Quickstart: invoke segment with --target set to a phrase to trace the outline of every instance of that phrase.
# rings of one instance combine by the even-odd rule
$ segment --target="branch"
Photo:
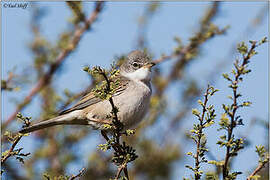
[[[125,164],[122,164],[122,165],[118,167],[118,170],[115,177],[115,180],[118,180],[120,177],[121,172],[125,169],[127,170],[126,166],[126,162]],[[127,179],[129,179],[128,176],[127,177],[126,175]]]
[[[208,86],[205,93],[204,94],[204,103],[200,100],[198,100],[199,105],[202,107],[202,113],[197,109],[192,109],[192,114],[196,116],[198,118],[199,122],[198,124],[194,123],[193,125],[193,129],[189,132],[192,133],[188,136],[195,142],[196,146],[196,153],[194,154],[191,152],[186,153],[194,159],[195,163],[195,167],[194,168],[188,165],[185,166],[194,172],[195,180],[199,180],[204,172],[200,169],[202,163],[204,163],[208,162],[205,157],[205,153],[209,151],[206,148],[206,140],[204,132],[204,129],[214,124],[214,120],[216,116],[214,106],[212,105],[207,105],[208,102],[210,97],[214,95],[218,90],[213,87],[209,85]]]
[[[198,32],[191,38],[191,42],[186,46],[181,48],[180,52],[176,53],[177,54],[179,58],[173,67],[174,67],[171,72],[169,76],[169,80],[171,81],[175,80],[178,76],[179,73],[185,66],[191,60],[198,54],[199,47],[200,47],[202,43],[213,37],[217,34],[221,34],[225,32],[226,29],[221,30],[215,29],[210,29],[210,23],[212,19],[216,16],[218,10],[219,4],[219,2],[214,2],[212,6],[207,12],[203,18],[201,22],[200,28]],[[210,36],[206,36],[206,32],[211,34]]]
[[[114,120],[117,122],[120,122],[117,115],[118,110],[117,109],[113,101],[112,96],[111,98],[110,96],[109,101],[112,107],[112,111],[114,116]],[[103,71],[102,70],[100,74],[104,77],[104,78],[107,84],[107,92],[111,92],[113,90],[109,87],[111,86],[111,82],[106,75],[107,74]]]
[[[252,178],[252,176],[254,176],[259,173],[260,170],[265,167],[266,164],[269,163],[269,159],[268,157],[268,161],[263,163],[260,163],[258,166],[247,179],[247,180],[251,180]]]
[[[12,141],[12,144],[9,150],[7,151],[2,153],[1,160],[1,164],[4,164],[9,157],[13,156],[17,156],[16,158],[23,163],[24,162],[22,157],[24,157],[30,155],[30,153],[28,153],[24,154],[19,152],[24,148],[15,149],[16,146],[23,136],[26,136],[23,134],[19,133],[14,136],[10,135],[12,134],[8,132],[9,133],[5,134],[9,140],[10,141]],[[28,121],[32,118],[28,117],[24,117],[21,113],[18,113],[16,117],[22,121],[23,121],[25,127],[29,127],[30,125],[30,121]]]
[[[40,78],[36,84],[22,102],[18,104],[16,109],[9,117],[4,123],[4,127],[8,126],[16,116],[17,113],[23,109],[27,105],[28,105],[37,94],[40,91],[48,84],[49,84],[52,77],[55,73],[60,67],[64,61],[71,53],[76,48],[84,33],[91,28],[92,24],[97,20],[98,16],[101,11],[103,7],[104,2],[97,2],[96,5],[95,9],[92,13],[89,19],[87,19],[84,23],[83,27],[81,27],[77,26],[77,28],[74,33],[71,41],[67,48],[65,49],[59,54],[54,63],[51,64],[49,69],[48,72],[41,77]]]
[[[200,163],[199,156],[201,152],[201,140],[203,133],[202,135],[203,131],[204,119],[205,114],[207,111],[206,106],[207,108],[208,97],[210,88],[208,84],[208,87],[204,96],[204,102],[202,108],[203,106],[203,110],[202,115],[199,119],[200,121],[200,125],[201,129],[200,127],[199,130],[197,144],[197,148],[195,158],[195,167],[198,171],[200,167]],[[201,176],[202,175],[198,173],[196,174],[195,172],[195,180],[199,180]]]
[[[226,29],[226,28],[219,30],[216,26],[212,25],[211,26],[211,21],[216,15],[218,10],[219,4],[218,2],[214,2],[213,4],[204,16],[200,24],[199,30],[198,31],[195,35],[190,38],[191,39],[189,44],[185,45],[185,46],[179,41],[179,37],[174,39],[178,39],[179,44],[175,51],[166,56],[163,56],[159,59],[154,60],[155,63],[160,63],[172,58],[177,58],[176,62],[175,62],[171,71],[166,80],[158,90],[156,94],[160,97],[161,97],[166,89],[174,80],[182,78],[179,75],[181,71],[183,71],[187,64],[193,60],[194,60],[200,51],[200,47],[203,43],[217,35],[225,33]]]
[[[157,90],[153,96],[157,96],[162,99],[164,93],[168,86],[176,80],[179,80],[183,77],[178,76],[186,67],[191,61],[194,61],[200,51],[201,46],[207,39],[201,37],[207,34],[207,28],[211,22],[212,19],[215,18],[218,12],[219,3],[215,1],[209,9],[205,14],[203,20],[201,20],[200,26],[196,34],[192,36],[190,41],[194,41],[184,46],[181,42],[179,38],[175,38],[179,43],[179,47],[175,47],[178,49],[168,55],[164,55],[153,61],[157,64],[176,57],[176,61],[173,65],[169,75],[162,83],[158,83],[164,78],[159,75],[156,71],[154,71],[155,75],[154,74],[153,84]],[[166,138],[172,133],[171,129],[177,127],[175,123],[181,118],[183,118],[191,107],[192,104],[190,99],[190,101],[185,101],[190,103],[184,107],[181,107],[181,111],[176,115],[168,127],[166,132],[164,138]],[[213,35],[207,38],[211,39],[216,35],[221,34],[225,32],[226,28],[223,29],[209,32]],[[155,112],[153,119],[159,115],[159,112]],[[189,55],[195,51],[198,53],[191,56]],[[202,40],[199,42],[195,43],[197,38]],[[196,96],[200,96],[199,92]]]
[[[240,106],[237,101],[238,97],[240,97],[238,92],[237,92],[239,80],[241,75],[245,74],[244,71],[245,66],[250,62],[248,60],[253,56],[255,51],[254,50],[257,46],[257,42],[252,42],[251,48],[250,48],[246,54],[247,55],[243,55],[243,60],[241,65],[239,66],[237,61],[234,65],[236,69],[236,72],[234,81],[231,80],[227,78],[227,79],[231,81],[231,87],[233,91],[233,97],[232,112],[229,113],[229,115],[231,119],[230,126],[229,124],[228,131],[227,142],[229,142],[232,140],[233,132],[233,131],[237,124],[236,113],[236,112]],[[234,154],[230,152],[231,150],[231,146],[228,145],[226,148],[226,154],[224,163],[223,168],[223,179],[225,179],[228,175],[229,171],[228,168],[229,158]],[[239,47],[238,49],[241,54],[241,50]],[[243,46],[245,50],[246,47]]]
[[[1,158],[1,164],[5,163],[5,162],[10,156],[14,155],[14,150],[16,146],[23,136],[24,135],[19,135],[14,142],[11,147],[8,151],[6,155],[5,156]]]
[[[77,175],[73,175],[68,179],[71,180],[75,180],[77,178],[81,177],[85,171],[85,168],[82,169],[82,171],[81,169]]]
[[[120,139],[123,134],[128,135],[132,134],[129,129],[122,133],[123,125],[118,118],[118,109],[115,105],[112,97],[115,91],[121,84],[120,80],[118,76],[119,71],[114,66],[109,74],[103,69],[99,67],[94,67],[91,71],[88,66],[83,69],[91,75],[97,74],[102,76],[106,80],[101,83],[101,85],[92,91],[95,96],[103,100],[109,100],[110,104],[112,108],[110,115],[108,117],[112,118],[112,126],[107,124],[102,127],[106,130],[101,130],[101,134],[108,143],[99,145],[99,148],[106,151],[112,147],[114,150],[114,155],[112,159],[113,163],[118,166],[118,169],[115,178],[116,180],[120,178],[121,172],[124,171],[125,177],[127,179],[129,179],[128,175],[127,164],[128,163],[135,160],[138,156],[135,154],[135,150],[131,147],[127,146],[125,142],[120,142]],[[112,135],[111,139],[107,135],[107,129]]]
[[[247,180],[256,179],[254,178],[258,179],[255,177],[258,177],[258,175],[255,175],[264,167],[265,167],[266,164],[269,163],[269,155],[265,147],[260,145],[258,146],[256,146],[256,152],[258,153],[259,159],[259,164],[258,166],[247,179]]]
[[[166,55],[168,56],[165,55],[160,58],[153,61],[154,63],[158,64],[170,59],[171,59],[178,56],[175,54],[171,54],[173,55]]]
[[[15,76],[13,72],[9,72],[8,77],[8,79],[6,80],[1,80],[1,91],[8,90],[6,91],[11,91],[15,88],[11,86],[12,82],[12,81]]]

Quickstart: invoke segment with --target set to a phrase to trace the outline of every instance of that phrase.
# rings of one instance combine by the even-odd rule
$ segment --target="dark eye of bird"
[[[139,64],[135,62],[131,65],[133,65],[133,67],[138,68],[139,66]]]

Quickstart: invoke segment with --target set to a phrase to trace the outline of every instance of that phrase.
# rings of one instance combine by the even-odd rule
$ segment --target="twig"
[[[160,58],[153,61],[153,62],[157,64],[160,63],[164,62],[165,61],[173,58],[178,56],[179,55],[173,54],[171,55],[163,56]]]
[[[251,37],[251,35],[256,33],[258,29],[263,23],[264,18],[267,16],[268,10],[268,5],[264,5],[266,6],[262,7],[249,23],[241,33],[241,37],[237,36],[237,38],[232,42],[230,47],[231,47],[228,51],[226,56],[223,59],[222,57],[222,61],[217,64],[206,78],[207,79],[213,84],[216,79],[214,78],[218,76],[215,76],[222,70],[220,69],[224,69],[231,63],[228,63],[228,59],[231,59],[236,55],[237,51],[235,48],[235,46],[237,43],[242,41],[248,37]]]
[[[22,148],[15,150],[14,150],[16,146],[21,139],[24,135],[20,133],[16,134],[14,138],[13,136],[8,133],[7,137],[10,139],[12,139],[12,143],[13,142],[10,149],[6,152],[4,157],[2,153],[1,160],[1,164],[2,164],[10,157],[14,155],[21,156],[27,156],[31,154],[29,153],[24,154],[19,152],[24,148]],[[25,117],[20,113],[19,113],[15,116],[22,121],[23,121],[25,127],[29,127],[30,125],[30,121],[31,117]],[[23,162],[23,159],[21,157],[17,157],[18,160],[19,158],[19,161]]]
[[[68,179],[71,180],[75,180],[77,178],[81,177],[85,171],[85,168],[82,169],[82,171],[81,169],[77,175],[73,175]]]
[[[8,79],[6,80],[2,80],[1,83],[1,90],[4,91],[2,90],[6,90],[10,91],[14,89],[14,88],[10,86],[10,84],[12,80],[15,76],[12,72],[9,72],[8,77]]]
[[[114,115],[114,119],[116,122],[120,122],[118,119],[117,113],[117,109],[115,105],[114,104],[112,97],[109,98],[110,105],[111,103],[113,113]],[[110,84],[111,83],[107,76],[106,76],[105,72],[102,72],[101,74],[104,78],[107,84],[107,91],[110,92],[111,91]]]
[[[115,179],[119,178],[122,171],[124,170],[125,177],[128,179],[130,178],[128,176],[127,163],[132,161],[136,159],[137,155],[135,154],[135,150],[132,149],[132,147],[126,146],[125,142],[120,142],[121,135],[124,134],[129,134],[120,132],[123,130],[123,125],[118,118],[118,109],[115,105],[112,97],[112,93],[115,89],[111,87],[111,83],[116,83],[117,79],[116,78],[116,82],[112,80],[112,77],[117,76],[118,71],[112,70],[111,75],[110,77],[107,77],[107,74],[105,70],[99,67],[94,67],[91,71],[87,66],[84,70],[91,74],[98,74],[102,76],[105,80],[106,84],[104,83],[100,86],[102,87],[95,90],[94,89],[95,94],[97,92],[96,96],[104,100],[108,99],[112,108],[111,113],[113,126],[111,127],[112,137],[113,138],[109,138],[107,135],[106,130],[101,130],[101,134],[107,142],[108,143],[104,145],[101,147],[105,146],[105,150],[109,149],[111,147],[115,150],[114,155],[112,160],[118,167],[117,174],[116,172]]]
[[[197,144],[197,148],[195,158],[195,168],[199,170],[200,166],[199,156],[201,147],[201,142],[202,134],[204,123],[204,118],[205,114],[207,111],[206,107],[207,107],[208,98],[210,86],[208,85],[206,92],[204,96],[203,110],[202,115],[199,120],[200,120],[200,126],[201,128],[199,130]],[[200,174],[195,174],[195,180],[199,180],[201,176]]]
[[[173,67],[174,67],[171,72],[169,76],[169,80],[171,81],[175,80],[178,76],[179,71],[181,71],[185,65],[193,59],[192,57],[187,57],[186,55],[189,53],[197,53],[198,50],[201,44],[215,35],[216,34],[212,34],[210,37],[206,38],[205,39],[204,34],[208,31],[208,27],[211,21],[215,16],[217,13],[219,6],[219,2],[214,2],[212,6],[207,13],[206,13],[201,22],[200,28],[197,34],[193,37],[192,38],[193,40],[185,47],[181,50],[181,55]],[[224,29],[219,33],[221,33],[226,30]]]
[[[83,27],[79,28],[78,26],[76,30],[75,31],[73,37],[68,47],[62,51],[56,59],[54,63],[51,64],[49,69],[47,73],[46,73],[41,77],[40,78],[36,84],[32,89],[28,95],[26,96],[22,102],[18,104],[16,109],[9,117],[6,121],[5,120],[4,127],[5,127],[10,124],[12,120],[16,117],[16,114],[20,111],[28,104],[32,101],[33,97],[37,95],[37,93],[41,90],[48,84],[49,84],[52,77],[56,71],[57,71],[64,61],[77,46],[84,33],[85,32],[90,29],[92,24],[97,20],[98,16],[102,9],[104,3],[102,2],[97,2],[96,5],[95,9],[92,13],[89,19],[87,19],[84,23]]]
[[[192,110],[192,114],[196,116],[198,118],[199,122],[200,123],[193,124],[193,129],[189,131],[191,132],[190,137],[195,143],[196,145],[196,151],[194,155],[191,151],[186,154],[190,156],[194,159],[194,168],[188,165],[185,166],[194,172],[195,180],[199,180],[204,172],[200,169],[202,163],[204,163],[208,162],[205,157],[205,153],[209,151],[206,148],[206,141],[204,131],[205,128],[210,126],[214,124],[214,120],[216,116],[214,106],[212,105],[207,105],[209,98],[215,94],[218,90],[213,87],[209,85],[208,85],[205,93],[204,94],[204,103],[200,100],[198,100],[199,105],[202,107],[202,113],[200,113],[198,109],[194,109]]]
[[[103,130],[101,130],[101,133],[104,138],[107,142],[110,141],[110,140],[107,135],[107,133]],[[121,151],[121,147],[120,149],[118,144],[112,144],[113,149],[117,152]]]
[[[195,44],[190,42],[189,44],[188,44],[180,50],[181,51],[176,53],[172,53],[169,55],[163,56],[160,58],[153,61],[156,63],[161,63],[169,59],[173,58],[177,58],[176,62],[174,64],[171,72],[164,83],[160,89],[158,89],[155,95],[157,95],[160,97],[162,97],[166,89],[176,78],[178,73],[184,70],[184,69],[189,62],[195,59],[196,56],[187,59],[186,55],[191,52],[200,47],[202,43],[195,43]],[[196,38],[200,38],[200,37],[205,29],[206,24],[209,24],[211,21],[216,15],[218,10],[219,4],[218,2],[215,2],[206,13],[200,25],[198,32],[195,36]],[[192,103],[189,104],[185,106],[187,107],[182,108],[180,113],[175,116],[175,117],[169,127],[166,134],[165,138],[172,132],[171,129],[176,127],[174,123],[179,119],[185,116],[188,111],[187,110],[191,108]],[[178,81],[179,80],[183,77],[178,77]],[[186,101],[189,102],[191,101]]]
[[[233,108],[232,113],[230,117],[231,117],[230,127],[228,129],[228,136],[227,141],[229,142],[231,139],[233,134],[233,130],[236,124],[235,119],[236,112],[239,107],[238,104],[237,100],[238,96],[237,89],[237,84],[239,81],[239,79],[242,74],[242,72],[240,72],[239,68],[235,68],[237,69],[237,73],[235,76],[235,80],[231,83],[236,86],[235,88],[233,88],[233,105],[232,103]],[[230,152],[231,148],[232,147],[228,146],[226,148],[226,154],[224,163],[223,168],[223,179],[225,179],[228,175],[228,165],[231,154]],[[251,57],[252,53],[257,46],[255,41],[251,47],[246,56],[243,57],[243,61],[241,67],[244,67],[248,62],[248,61]]]
[[[126,165],[126,163],[123,164],[118,167],[118,170],[116,174],[115,180],[118,180],[122,171],[124,170],[125,171],[126,170],[125,176],[126,174],[127,179],[129,179],[128,176]]]
[[[127,164],[124,169],[124,173],[127,178],[127,180],[129,180],[128,172],[127,168]]]
[[[16,146],[23,136],[23,135],[20,134],[14,142],[11,147],[8,151],[6,155],[5,156],[1,158],[1,164],[5,163],[5,162],[8,158],[14,154],[15,153],[13,153]]]
[[[210,23],[210,21],[214,18],[217,13],[218,7],[219,7],[219,3],[218,2],[214,2],[213,4],[207,12],[204,17],[200,25],[198,32],[191,38],[201,40],[199,41],[192,41],[188,44],[186,46],[182,47],[180,51],[176,52],[173,52],[169,55],[161,57],[161,58],[153,61],[156,63],[160,63],[172,58],[177,58],[177,59],[173,66],[172,70],[164,83],[162,87],[157,93],[157,95],[161,97],[168,86],[176,79],[180,79],[182,77],[178,77],[179,72],[181,72],[189,62],[193,60],[196,56],[190,56],[188,57],[187,55],[195,52],[197,53],[202,43],[208,40],[201,37],[207,32],[208,28],[207,28]],[[208,39],[212,38],[215,34],[212,35],[212,36],[208,38]],[[224,31],[223,29],[220,33]]]
[[[269,163],[269,159],[268,157],[268,161],[264,162],[259,164],[258,166],[251,174],[247,179],[247,180],[251,180],[251,177],[256,175],[262,168],[264,168],[267,163]]]

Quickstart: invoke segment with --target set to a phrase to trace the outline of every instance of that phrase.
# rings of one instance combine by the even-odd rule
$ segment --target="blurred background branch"
[[[56,58],[51,64],[48,71],[41,77],[39,79],[27,96],[24,99],[21,103],[19,103],[16,109],[9,117],[6,121],[5,120],[4,127],[5,127],[15,118],[17,113],[22,110],[25,106],[31,102],[34,96],[48,84],[50,83],[52,77],[62,64],[63,62],[77,46],[81,38],[84,33],[85,32],[91,28],[92,23],[94,23],[102,9],[103,5],[103,2],[97,2],[95,6],[95,9],[87,20],[84,21],[84,25],[81,27],[77,27],[73,34],[73,35],[70,41],[66,46],[59,54]]]

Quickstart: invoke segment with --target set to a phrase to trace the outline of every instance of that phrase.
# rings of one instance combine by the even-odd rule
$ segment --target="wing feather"
[[[59,115],[62,115],[71,112],[75,110],[80,110],[84,108],[100,102],[103,101],[103,100],[94,96],[93,92],[89,92],[89,93],[82,97],[79,102],[74,105],[74,106],[59,113]],[[113,95],[113,96],[117,96],[121,94],[126,88],[130,80],[122,76],[119,76],[117,77],[120,82],[120,86],[118,87]]]

